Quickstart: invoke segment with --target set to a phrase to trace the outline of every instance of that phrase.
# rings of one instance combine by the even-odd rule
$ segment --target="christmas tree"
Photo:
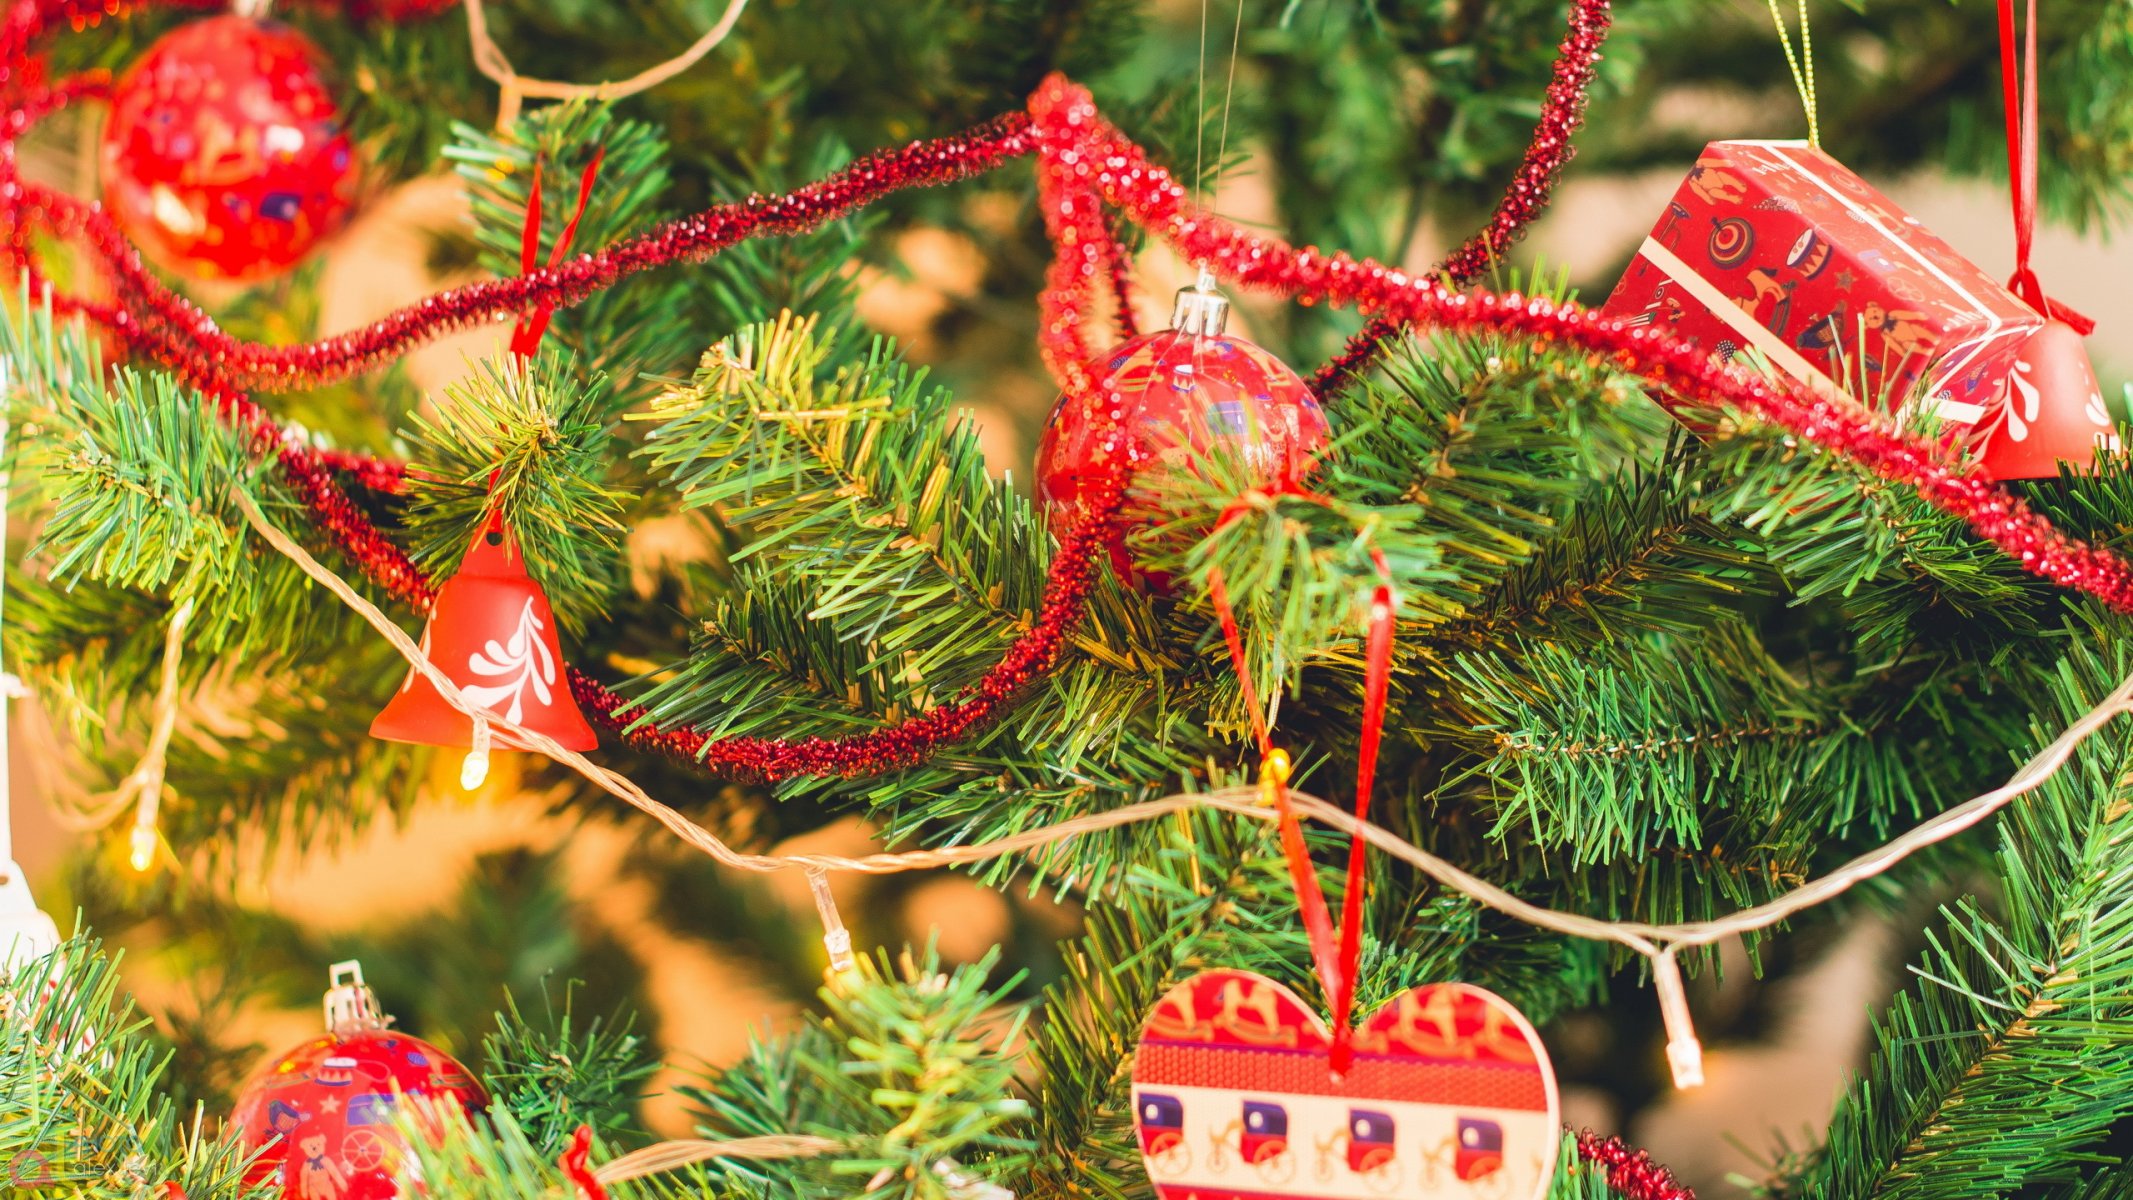
[[[1761,1193],[1827,1197],[2122,1196],[2133,1093],[2133,742],[2117,716],[2133,705],[2133,464],[2115,437],[2083,438],[2027,478],[1993,456],[2065,397],[2009,356],[1967,420],[1929,340],[1955,341],[1935,289],[1789,326],[1825,278],[1882,271],[1856,238],[1922,239],[1889,214],[1746,251],[1800,208],[1706,140],[1797,134],[1796,84],[1819,148],[1869,180],[1924,166],[2033,182],[2045,219],[2103,228],[2124,210],[2133,8],[2091,0],[2034,18],[2028,107],[1995,85],[2019,42],[1983,3],[1900,0],[1814,13],[1781,50],[1766,13],[1681,0],[1240,5],[1057,3],[316,3],[208,17],[197,4],[18,0],[0,15],[5,378],[10,522],[0,662],[18,679],[14,757],[42,765],[75,851],[35,888],[0,850],[0,1188],[19,1196],[582,1197],[1683,1196],[1673,1174],[1624,1141],[1563,1127],[1565,1086],[1629,1113],[1702,1076],[1702,1050],[1767,1019],[1753,977],[1797,974],[1847,929],[1895,930],[1908,968],[1826,1130],[1732,1130],[1762,1150]],[[1765,214],[1706,221],[1712,263],[1768,276],[1713,304],[1744,344],[1697,344],[1680,309],[1705,283],[1598,309],[1624,265],[1578,284],[1515,246],[1565,177],[1694,169],[1684,194]],[[480,856],[448,904],[322,928],[261,899],[273,869],[433,811],[488,808],[566,832]],[[466,215],[422,234],[439,290],[378,319],[328,324],[321,251],[342,227],[444,178]],[[656,960],[680,945],[746,963],[747,989],[697,1006],[751,1035],[744,1053],[710,1068],[663,1056]],[[572,882],[577,841],[644,898],[627,941]],[[464,329],[482,331],[453,385],[424,393],[407,355]],[[2003,298],[2025,334],[2081,324],[2020,278]],[[1035,469],[987,450],[1016,411],[1048,429]],[[931,935],[902,916],[924,880],[967,879]],[[1662,115],[1716,93],[1753,115],[1724,129]],[[312,1004],[332,967],[326,1031],[260,1017]],[[1248,192],[1266,229],[1221,215]]]

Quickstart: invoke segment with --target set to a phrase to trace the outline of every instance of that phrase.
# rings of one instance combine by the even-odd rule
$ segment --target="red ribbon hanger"
[[[1351,834],[1340,924],[1337,931],[1288,794],[1289,762],[1286,753],[1275,747],[1251,677],[1240,630],[1219,567],[1210,573],[1209,588],[1262,756],[1261,784],[1268,802],[1275,806],[1280,840],[1317,971],[1330,1007],[1331,1043],[1329,1067],[1336,1076],[1345,1074],[1353,1059],[1353,1012],[1359,961],[1366,844]],[[1396,610],[1389,566],[1375,547],[1370,553],[1383,580],[1372,594],[1366,644],[1365,703],[1357,765],[1354,814],[1359,821],[1368,819],[1390,678]],[[1234,504],[1217,526],[1226,524],[1242,510]],[[1284,488],[1292,494],[1318,499],[1306,493]]]
[[[538,246],[542,221],[542,160],[537,156],[534,162],[525,222],[522,231],[521,274],[532,274],[538,264]],[[548,257],[547,268],[552,269],[559,265],[573,241],[604,158],[604,147],[600,147],[582,172],[575,208]],[[530,359],[534,354],[552,318],[555,306],[552,302],[543,302],[536,311],[516,323],[510,345],[511,351],[522,359]]]
[[[592,1131],[589,1125],[583,1123],[574,1130],[569,1144],[558,1158],[558,1165],[565,1177],[574,1187],[580,1200],[607,1200],[607,1194],[590,1165]]]
[[[1997,0],[2004,112],[2016,246],[2016,265],[2007,287],[2039,313],[2063,322],[2084,336],[2094,331],[2094,320],[2047,297],[2031,262],[2037,211],[2038,145],[2037,39],[2036,0],[2027,0],[2027,14],[2019,63],[2017,57],[2014,0]]]

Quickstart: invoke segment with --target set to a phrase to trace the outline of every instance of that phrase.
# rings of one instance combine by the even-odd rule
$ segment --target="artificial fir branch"
[[[457,1108],[418,1098],[403,1102],[398,1118],[402,1139],[410,1149],[409,1166],[420,1173],[425,1195],[438,1200],[552,1200],[583,1195],[561,1167],[558,1154],[507,1109],[475,1118]],[[700,1169],[686,1169],[645,1179],[618,1183],[604,1188],[610,1200],[685,1200],[710,1195],[710,1179]],[[601,1158],[610,1157],[610,1143],[596,1138],[590,1148]]]
[[[381,818],[401,817],[412,809],[432,753],[426,748],[381,742],[347,720],[348,711],[364,711],[405,675],[396,656],[364,644],[342,653],[338,661],[224,657],[208,664],[186,689],[169,752],[158,832],[175,858],[218,884],[258,870],[289,846],[321,848],[343,844]],[[152,718],[145,697],[133,697],[128,704],[73,713],[97,723],[63,758],[73,783],[54,795],[55,806],[78,814],[97,811],[102,799],[137,763]],[[81,700],[80,694],[53,693],[52,699]],[[321,795],[336,795],[339,803],[320,804]]]
[[[1839,595],[1852,615],[1861,652],[1871,660],[1892,657],[1923,639],[1957,653],[1986,651],[2007,636],[2035,636],[2053,600],[2049,591],[2005,556],[1980,543],[1961,522],[1848,462],[1758,425],[1714,443],[1708,454],[1706,506],[1715,518],[1738,524],[1762,539],[1768,559],[1802,600]]]
[[[528,573],[541,582],[562,623],[577,629],[606,609],[609,596],[619,584],[623,493],[608,481],[615,449],[604,376],[580,374],[569,355],[549,351],[527,359],[487,359],[473,376],[448,390],[432,415],[414,415],[408,437],[416,446],[406,516],[415,558],[446,576],[490,520],[499,515],[524,556]]]
[[[2123,735],[2083,746],[2071,771],[2056,777],[2001,820],[2000,893],[1989,909],[1969,900],[1953,908],[1914,972],[1919,978],[1880,1022],[1878,1052],[1840,1105],[1828,1146],[1798,1186],[1803,1196],[1994,1197],[2014,1187],[2079,1181],[2089,1164],[2113,1164],[2106,1134],[2133,1109],[2133,1096],[2120,1087],[2069,1084],[2068,1065],[2101,1082],[2133,1068],[2133,1041],[2124,1036],[2133,1010],[2133,866],[2124,827],[2133,809],[2133,752]],[[2123,619],[2104,618],[2071,628],[2067,656],[2038,677],[2039,726],[2091,702],[2129,667]]]
[[[1678,439],[1662,461],[1649,469],[1634,468],[1602,484],[1574,507],[1534,555],[1509,572],[1461,616],[1426,634],[1426,644],[1439,655],[1456,648],[1482,649],[1515,636],[1588,637],[1614,642],[1636,633],[1692,633],[1741,610],[1745,598],[1772,590],[1771,573],[1753,539],[1712,519],[1699,496],[1706,480]]]
[[[712,605],[689,659],[654,681],[641,698],[658,718],[702,721],[721,732],[840,733],[924,711],[975,679],[1031,620],[1049,563],[1050,541],[1033,507],[987,473],[971,426],[950,411],[950,397],[878,343],[872,347],[791,317],[750,327],[707,354],[692,383],[661,398],[645,454],[687,504],[715,512],[727,533],[725,597]],[[1143,598],[1105,587],[1076,639],[1074,660],[1040,684],[1048,700],[1024,706],[999,727],[948,757],[887,779],[836,786],[878,798],[895,834],[932,825],[931,836],[994,837],[1072,795],[1077,808],[1172,785],[1193,759],[1164,745],[1166,730],[1185,731],[1180,711],[1187,670],[1164,646],[1167,634]],[[1028,793],[1004,812],[994,801],[1003,791]]]
[[[1192,614],[1212,629],[1217,618],[1208,597],[1218,574],[1241,627],[1258,695],[1274,695],[1308,667],[1338,664],[1353,671],[1360,662],[1359,642],[1371,598],[1381,584],[1390,587],[1396,614],[1415,610],[1409,599],[1457,577],[1445,564],[1437,540],[1419,526],[1417,505],[1368,506],[1311,492],[1308,479],[1259,486],[1260,468],[1219,447],[1197,459],[1192,470],[1145,474],[1131,502],[1139,512],[1171,514],[1131,533],[1126,541],[1138,568],[1156,577],[1190,582],[1198,603]],[[1224,709],[1209,723],[1245,731],[1251,725],[1241,711]]]
[[[109,371],[80,320],[54,321],[49,303],[0,308],[0,359],[10,364],[8,398],[11,421],[34,434],[11,456],[51,507],[30,554],[44,580],[14,576],[35,604],[51,611],[68,604],[67,590],[76,584],[161,593],[163,609],[191,599],[199,618],[187,629],[188,644],[209,654],[251,655],[346,645],[352,626],[345,615],[308,601],[309,583],[283,559],[255,542],[230,497],[237,488],[269,507],[289,504],[287,494],[256,465],[245,436],[224,423],[200,394],[163,372]],[[52,658],[30,657],[30,662],[56,661],[99,642],[110,646],[142,636],[142,627],[128,620],[145,606],[89,592],[81,613],[65,617],[66,636],[45,642]],[[124,663],[145,663],[138,645],[115,656]]]
[[[1524,827],[1545,846],[1573,847],[1579,862],[1603,861],[1658,843],[1701,846],[1703,814],[1730,808],[1739,796],[1773,813],[1784,805],[1794,761],[1782,743],[1803,741],[1821,731],[1821,706],[1764,653],[1748,630],[1734,623],[1701,638],[1658,635],[1614,645],[1597,660],[1550,643],[1522,645],[1501,661],[1462,655],[1456,666],[1462,708],[1472,714],[1472,731],[1489,741],[1485,756],[1472,770],[1501,788],[1494,802],[1500,825]],[[1459,736],[1448,723],[1443,736]]]
[[[761,1194],[774,1197],[878,1197],[884,1200],[953,1200],[940,1165],[955,1164],[983,1179],[1011,1178],[1026,1164],[1026,1144],[1016,1130],[1029,1114],[1025,1102],[1007,1093],[1021,1054],[1019,1014],[993,1020],[1007,989],[986,982],[992,959],[947,973],[932,950],[904,953],[893,964],[885,953],[833,978],[821,994],[828,1011],[821,1023],[781,1041],[775,1051],[755,1050],[741,1068],[721,1073],[694,1091],[705,1135],[713,1138],[803,1132],[829,1136],[847,1147],[846,1153],[817,1159],[722,1164],[714,1173],[755,1183]]]
[[[551,990],[543,984],[539,1017],[528,1018],[515,995],[506,992],[504,1009],[496,1014],[496,1029],[483,1039],[482,1074],[496,1101],[507,1109],[534,1147],[550,1155],[559,1153],[579,1126],[588,1126],[605,1141],[641,1135],[638,1110],[644,1081],[657,1067],[651,1045],[633,1031],[634,1020],[627,1011],[581,1020],[575,1009],[576,983],[564,983],[560,1011]]]
[[[1413,602],[1433,621],[1459,616],[1554,535],[1578,498],[1639,451],[1659,427],[1659,413],[1633,389],[1586,364],[1535,357],[1530,348],[1495,336],[1408,338],[1395,345],[1380,378],[1369,379],[1330,400],[1327,411],[1342,435],[1329,460],[1331,479],[1322,488],[1355,502],[1420,506],[1416,532],[1431,537],[1454,576],[1421,589]]]
[[[248,1157],[235,1146],[206,1136],[193,1115],[179,1112],[159,1087],[169,1057],[123,995],[116,963],[94,939],[77,936],[54,953],[16,966],[0,982],[0,1191],[25,1198],[66,1197],[70,1200],[129,1200],[165,1180],[204,1200],[264,1200],[267,1190],[246,1188],[241,1177]]]

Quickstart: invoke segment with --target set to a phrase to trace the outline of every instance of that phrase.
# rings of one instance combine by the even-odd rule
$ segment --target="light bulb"
[[[1700,1088],[1705,1082],[1702,1048],[1699,1040],[1692,1036],[1669,1041],[1667,1049],[1674,1084],[1677,1089]]]
[[[135,871],[146,873],[152,866],[155,859],[159,836],[153,824],[138,824],[131,829],[129,862]]]
[[[463,760],[460,775],[460,783],[464,790],[473,791],[479,788],[487,778],[489,767],[489,751],[485,748],[476,748],[468,753]]]

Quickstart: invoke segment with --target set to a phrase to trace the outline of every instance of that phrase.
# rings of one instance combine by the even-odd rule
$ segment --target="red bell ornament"
[[[2098,449],[2119,450],[2119,438],[2084,347],[2082,336],[2067,324],[2053,318],[2023,346],[2007,379],[2008,394],[1993,416],[1976,432],[1981,464],[1997,479],[2057,478],[2062,462],[2088,471]]]
[[[1100,422],[1090,403],[1062,395],[1049,418],[1035,457],[1035,489],[1055,536],[1063,536],[1084,511],[1083,505],[1122,454],[1129,475],[1153,469],[1190,469],[1200,455],[1223,443],[1239,447],[1258,484],[1307,472],[1312,455],[1325,445],[1329,431],[1323,411],[1304,381],[1280,359],[1244,338],[1224,333],[1229,303],[1206,279],[1178,293],[1171,329],[1127,340],[1090,368],[1099,398],[1116,393],[1126,401],[1116,423]],[[1136,578],[1120,529],[1115,530],[1107,549],[1121,579]],[[1161,513],[1134,514],[1148,525],[1158,524]]]
[[[572,751],[595,749],[598,737],[579,711],[565,678],[554,616],[542,588],[527,573],[517,543],[497,521],[474,538],[458,572],[440,588],[422,639],[422,650],[468,699],[507,720],[544,734]],[[448,703],[429,681],[412,668],[404,684],[370,726],[371,735],[385,740],[473,749],[464,779],[469,787],[479,784],[476,762],[485,770],[485,747],[476,737],[472,719]],[[528,748],[501,730],[495,736],[499,747]]]
[[[105,207],[147,258],[170,270],[201,279],[252,281],[286,270],[342,225],[353,208],[359,169],[355,151],[325,78],[322,56],[305,37],[279,22],[230,14],[192,22],[161,37],[116,83],[102,145]]]
[[[247,1184],[277,1183],[287,1200],[396,1200],[403,1150],[391,1112],[401,1097],[420,1096],[435,1101],[452,1100],[469,1112],[481,1112],[488,1096],[461,1064],[431,1043],[391,1030],[355,961],[333,964],[325,1000],[327,1032],[281,1055],[247,1082],[240,1092],[229,1124],[245,1149],[263,1151],[247,1170]]]

